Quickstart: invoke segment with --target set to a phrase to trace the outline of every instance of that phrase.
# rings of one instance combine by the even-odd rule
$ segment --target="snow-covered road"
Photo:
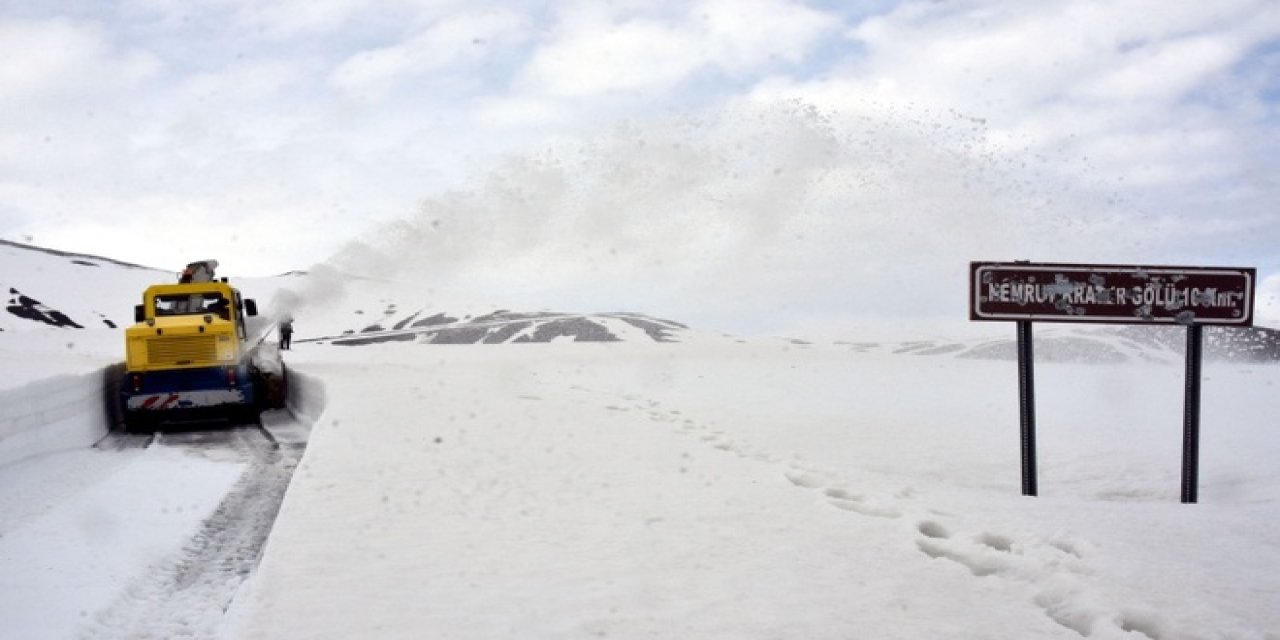
[[[217,637],[225,609],[254,568],[304,444],[288,431],[283,445],[257,425],[163,433],[158,436],[110,434],[94,447],[36,456],[0,469],[0,505],[6,516],[0,527],[0,576],[0,620],[4,621],[4,636],[17,638],[124,637],[136,638]]]

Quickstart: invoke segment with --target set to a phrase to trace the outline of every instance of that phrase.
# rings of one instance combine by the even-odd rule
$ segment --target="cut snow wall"
[[[0,392],[0,467],[28,458],[55,452],[89,447],[106,435],[110,428],[105,389],[111,389],[120,367],[113,365],[88,374],[58,376],[36,381],[20,387]]]
[[[303,373],[290,366],[287,370],[288,380],[287,407],[298,422],[309,426],[315,423],[323,412],[326,404],[326,395],[324,383],[318,377]]]

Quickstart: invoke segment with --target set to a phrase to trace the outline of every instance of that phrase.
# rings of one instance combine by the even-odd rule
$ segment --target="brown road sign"
[[[1252,268],[1097,265],[1015,262],[972,262],[970,268],[970,320],[1076,322],[1139,324],[1227,325],[1252,326],[1256,270]]]

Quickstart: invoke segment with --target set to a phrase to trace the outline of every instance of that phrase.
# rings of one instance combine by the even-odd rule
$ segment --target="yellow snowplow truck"
[[[215,278],[216,260],[193,262],[180,274],[178,283],[152,285],[144,291],[142,304],[135,306],[136,324],[126,329],[126,358],[120,388],[120,409],[126,431],[151,431],[166,423],[213,419],[257,422],[263,409],[284,407],[285,369],[273,345],[252,344],[245,317],[258,315],[253,299],[246,299],[225,279]]]

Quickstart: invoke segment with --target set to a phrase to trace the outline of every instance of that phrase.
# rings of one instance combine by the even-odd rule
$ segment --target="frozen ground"
[[[838,346],[566,344],[491,348],[432,346],[307,347],[292,354],[293,366],[326,381],[328,400],[251,588],[238,602],[235,637],[647,638],[1276,638],[1279,549],[1274,544],[1280,439],[1270,425],[1278,407],[1276,366],[1213,365],[1206,374],[1201,505],[1178,504],[1182,369],[1166,365],[1041,366],[1041,498],[1019,496],[1015,368],[1009,363],[889,354],[863,354]]]
[[[211,449],[171,439],[145,449],[91,449],[106,432],[101,384],[120,349],[119,331],[79,320],[127,316],[136,281],[101,277],[92,286],[117,288],[80,297],[61,290],[58,279],[114,267],[43,263],[2,246],[7,273],[41,305],[87,327],[75,330],[5,313],[0,341],[0,469],[0,635],[27,638],[753,638],[1080,638],[1274,640],[1280,627],[1278,530],[1280,365],[1206,362],[1199,505],[1179,505],[1183,368],[1171,350],[1116,335],[1086,337],[1037,331],[1047,361],[1108,352],[1105,364],[1039,363],[1040,498],[1020,496],[1015,363],[959,356],[986,343],[964,321],[927,341],[880,327],[835,344],[680,332],[676,343],[656,343],[638,329],[619,342],[445,345],[414,341],[356,346],[302,341],[287,355],[296,389],[294,410],[314,428],[260,560],[218,552],[225,530],[255,536],[274,510],[228,510],[290,472],[289,460],[257,458],[256,448]],[[296,311],[301,339],[326,336],[446,310],[463,322],[495,311],[396,297],[405,292],[322,288],[326,313],[284,303],[320,296],[289,279],[243,283],[268,308]],[[229,525],[228,512],[251,523],[241,530]]]
[[[183,544],[192,536],[240,476],[241,466],[198,459],[174,450],[161,449],[109,454],[88,450],[41,457],[0,469],[0,482],[5,522],[0,527],[0,594],[0,619],[6,638],[71,638],[98,625],[98,613],[109,610],[117,600],[161,598],[162,594],[138,592],[136,580],[151,567],[160,566],[181,555]]]

